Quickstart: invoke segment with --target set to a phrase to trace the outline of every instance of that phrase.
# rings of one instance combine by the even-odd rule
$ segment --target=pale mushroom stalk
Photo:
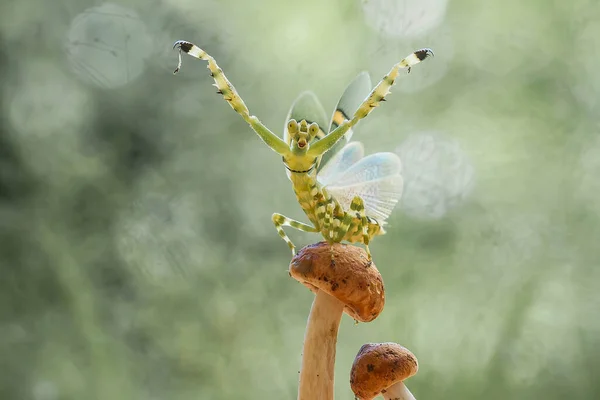
[[[305,334],[302,361],[299,382],[298,400],[319,399],[333,400],[334,376],[334,370],[338,330],[345,304],[320,289],[316,294],[311,309]]]
[[[338,330],[343,312],[359,322],[369,322],[376,318],[383,309],[385,301],[383,282],[377,269],[369,259],[365,251],[361,248],[337,243],[331,244],[321,242],[302,249],[292,260],[289,271],[290,275],[311,290],[315,294],[306,329],[299,382],[298,400],[333,400],[334,390],[334,370]]]
[[[385,400],[416,400],[413,394],[409,390],[403,382],[399,382],[394,385],[388,388],[384,394],[383,392],[383,396]]]

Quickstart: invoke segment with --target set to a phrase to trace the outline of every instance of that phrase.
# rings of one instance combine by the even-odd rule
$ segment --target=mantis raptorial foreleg
[[[433,55],[432,49],[422,49],[413,53],[396,64],[389,72],[375,87],[368,96],[358,108],[350,120],[346,120],[328,135],[311,146],[308,155],[316,157],[321,156],[335,145],[343,136],[348,131],[362,119],[366,117],[371,111],[381,103],[390,92],[390,89],[394,84],[399,74],[401,69],[407,69],[410,73],[411,67],[419,63],[428,57]]]
[[[257,117],[250,115],[249,110],[233,86],[224,74],[222,70],[217,64],[214,58],[197,46],[190,42],[184,41],[178,41],[174,44],[174,48],[179,48],[179,62],[174,74],[180,70],[182,61],[180,52],[184,52],[194,57],[208,62],[207,68],[209,69],[215,82],[214,86],[217,88],[217,93],[222,95],[225,100],[253,129],[266,144],[273,150],[283,156],[287,155],[290,151],[288,145],[280,138],[263,125]]]
[[[302,231],[311,233],[315,233],[320,232],[315,227],[311,226],[284,216],[284,215],[275,212],[272,216],[272,220],[280,236],[288,245],[291,250],[293,255],[295,255],[295,246],[284,231],[282,226],[289,226]]]

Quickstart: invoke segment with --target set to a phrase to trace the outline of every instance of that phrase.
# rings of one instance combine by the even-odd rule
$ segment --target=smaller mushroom
[[[418,370],[418,361],[414,354],[407,349],[395,343],[387,343],[369,343],[362,346],[356,357],[351,370],[350,379],[351,388],[358,399],[363,400],[371,400],[381,394],[386,400],[416,400],[402,381],[416,374]]]

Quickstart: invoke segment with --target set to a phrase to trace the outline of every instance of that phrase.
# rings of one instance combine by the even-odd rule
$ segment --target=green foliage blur
[[[89,0],[9,1],[0,5],[0,399],[64,400],[99,399],[295,399],[304,330],[313,295],[286,274],[291,254],[270,223],[273,211],[306,222],[280,161],[217,94],[203,62],[185,56],[180,74],[173,76],[178,54],[170,48],[177,39],[191,40],[214,56],[253,113],[280,135],[288,108],[302,90],[314,90],[329,113],[346,86],[361,70],[368,70],[375,84],[396,62],[416,48],[431,47],[437,54],[398,81],[387,101],[360,124],[353,137],[365,143],[367,152],[392,151],[402,154],[407,176],[406,197],[390,217],[387,235],[375,239],[370,249],[386,284],[386,308],[374,322],[356,325],[345,315],[340,330],[336,368],[336,399],[353,399],[348,380],[353,357],[364,342],[395,341],[414,351],[421,371],[406,383],[418,399],[600,399],[600,84],[600,6],[597,0],[547,1],[400,1],[386,9],[380,0],[253,0],[115,0],[112,4]],[[318,241],[320,236],[287,230],[298,247]]]

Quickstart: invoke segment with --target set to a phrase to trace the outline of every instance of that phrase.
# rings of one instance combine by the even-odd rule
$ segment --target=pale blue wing
[[[403,180],[401,174],[401,163],[399,157],[392,153],[377,153],[366,157],[355,163],[344,172],[336,175],[336,180],[325,186],[328,191],[342,206],[345,210],[349,210],[352,199],[356,196],[361,197],[364,202],[366,215],[375,219],[382,225],[402,196]]]
[[[378,179],[392,175],[396,175],[401,173],[401,162],[399,158],[396,154],[389,152],[382,152],[373,154],[361,159],[360,161],[354,164],[344,172],[338,175],[338,179],[334,182],[336,186],[346,186]]]
[[[364,157],[364,148],[361,142],[350,142],[331,158],[327,164],[319,171],[317,178],[320,183],[325,186],[336,182],[343,173],[349,169],[352,165],[356,163]]]
[[[351,118],[362,103],[370,93],[372,87],[371,80],[368,73],[365,71],[359,74],[346,88],[334,110],[331,121],[329,126],[328,133],[332,131],[340,125],[343,121]],[[321,157],[320,170],[349,142],[353,133],[351,129],[344,135],[344,139],[340,139],[336,145]]]

